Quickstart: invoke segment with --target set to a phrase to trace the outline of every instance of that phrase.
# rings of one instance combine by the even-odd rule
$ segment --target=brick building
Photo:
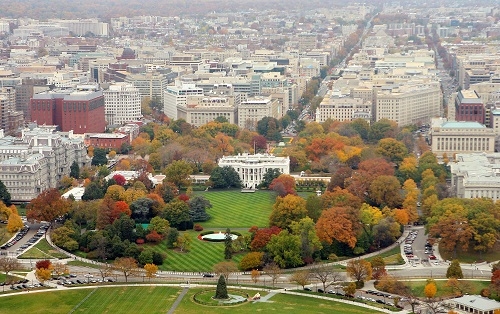
[[[97,85],[80,85],[76,89],[66,90],[59,90],[43,92],[33,96],[30,103],[31,121],[37,122],[40,125],[44,124],[49,125],[58,125],[60,131],[66,132],[72,130],[77,134],[104,132],[106,125],[104,107],[104,97],[102,92]]]
[[[475,121],[484,124],[485,122],[485,110],[484,105],[482,100],[477,93],[473,90],[462,90],[457,93],[455,100],[455,121]]]
[[[130,135],[121,133],[97,133],[95,134],[86,134],[85,137],[84,142],[86,146],[91,146],[111,150],[120,151],[123,144],[126,143],[130,143]]]

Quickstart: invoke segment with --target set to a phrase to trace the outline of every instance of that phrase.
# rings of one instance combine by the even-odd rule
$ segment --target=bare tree
[[[311,277],[318,280],[322,283],[323,287],[323,291],[326,291],[326,289],[337,281],[341,281],[343,279],[343,275],[332,266],[327,266],[317,265],[311,268]]]
[[[9,273],[14,270],[22,268],[20,264],[16,258],[5,257],[1,257],[0,260],[0,269],[5,273],[6,277],[6,283],[9,277]],[[5,289],[5,285],[3,285],[4,290]]]
[[[223,261],[225,262],[220,262],[214,265],[213,268],[213,272],[217,274],[218,275],[223,275],[225,278],[226,282],[227,282],[231,273],[237,272],[238,268],[235,262],[229,261]]]
[[[272,263],[266,264],[263,269],[263,272],[272,279],[273,286],[274,288],[275,284],[280,276],[281,276],[282,272],[281,268],[275,263],[273,261]]]
[[[114,270],[113,265],[109,264],[105,264],[98,268],[101,277],[104,283],[106,277],[108,277],[112,275]]]

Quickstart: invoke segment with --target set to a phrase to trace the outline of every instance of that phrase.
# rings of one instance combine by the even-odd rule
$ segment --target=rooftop
[[[462,305],[476,309],[480,311],[493,311],[500,308],[500,302],[490,299],[477,295],[465,295],[458,298],[453,299],[454,302]]]
[[[482,129],[486,128],[486,127],[478,122],[472,121],[446,121],[448,122],[444,122],[441,126],[441,128],[445,128],[464,129]]]

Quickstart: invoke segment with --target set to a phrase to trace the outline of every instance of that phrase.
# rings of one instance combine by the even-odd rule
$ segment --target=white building
[[[116,83],[112,85],[111,84],[108,90],[103,91],[105,102],[105,116],[107,125],[121,125],[129,122],[138,120],[142,118],[141,109],[141,96],[138,89],[131,84],[125,83]]]
[[[455,154],[480,152],[491,153],[495,152],[495,130],[484,126],[478,122],[466,121],[456,122],[458,121],[447,121],[444,119],[436,119],[431,127],[431,150],[440,159],[445,153],[450,160]]]
[[[255,130],[257,125],[258,121],[265,117],[270,117],[278,119],[282,117],[283,114],[281,105],[277,99],[273,99],[269,97],[263,97],[259,96],[254,98],[250,98],[245,101],[241,102],[238,108],[238,119],[237,119],[239,127],[251,130]]]
[[[464,295],[464,296],[456,298],[450,300],[450,303],[454,305],[453,311],[460,313],[488,314],[492,314],[496,313],[500,308],[500,302],[478,295]]]
[[[485,197],[490,198],[496,201],[500,199],[500,153],[476,153],[472,154],[456,154],[456,162],[450,163],[451,177],[451,190],[454,196],[461,198],[478,198]]]
[[[230,166],[238,173],[244,188],[252,189],[256,189],[259,184],[263,181],[263,177],[268,169],[278,169],[283,174],[289,174],[290,165],[290,161],[289,157],[278,157],[268,154],[259,154],[251,155],[244,153],[246,154],[239,154],[235,156],[223,156],[218,163],[219,167]]]
[[[203,89],[198,87],[193,83],[188,83],[177,81],[176,80],[176,84],[172,86],[167,86],[167,87],[164,93],[164,112],[170,119],[177,120],[178,118],[177,111],[179,107],[186,107],[187,103],[187,97],[190,96],[203,95]]]
[[[362,98],[339,97],[331,97],[325,96],[325,97],[316,110],[316,122],[322,123],[329,119],[340,121],[349,121],[361,118],[366,120],[369,122],[371,119],[371,110],[372,104],[369,102],[364,102]]]
[[[27,202],[35,198],[42,192],[51,188],[57,188],[62,176],[69,175],[71,166],[74,161],[81,167],[86,164],[86,149],[83,143],[83,139],[79,137],[73,137],[71,131],[66,135],[60,132],[53,132],[51,128],[36,128],[32,130],[23,130],[21,138],[5,136],[1,132],[0,145],[0,179],[5,185],[10,194],[13,201],[20,201]]]
[[[422,84],[412,84],[397,86],[388,86],[378,90],[375,94],[375,101],[374,108],[375,122],[385,118],[397,122],[399,126],[405,126],[413,124],[429,123],[432,117],[440,117],[440,111],[442,99],[442,95],[439,82],[430,82]]]

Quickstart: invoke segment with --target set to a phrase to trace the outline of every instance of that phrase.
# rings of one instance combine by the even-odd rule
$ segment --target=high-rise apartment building
[[[189,83],[178,81],[176,81],[175,85],[169,86],[168,85],[164,93],[164,113],[170,118],[175,120],[179,118],[177,113],[178,107],[186,107],[187,103],[187,96],[203,96],[203,88],[198,87],[193,83]]]
[[[105,117],[108,125],[121,125],[133,121],[137,121],[142,117],[141,110],[141,97],[138,89],[131,84],[123,83],[116,83],[112,85],[111,84],[108,90],[103,91],[105,103]]]

